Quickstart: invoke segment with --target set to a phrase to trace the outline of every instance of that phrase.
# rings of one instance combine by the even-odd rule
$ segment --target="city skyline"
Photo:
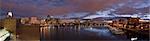
[[[149,41],[150,39],[149,37],[150,33],[150,0],[0,0],[0,41],[73,41],[94,41],[92,40],[101,41]]]

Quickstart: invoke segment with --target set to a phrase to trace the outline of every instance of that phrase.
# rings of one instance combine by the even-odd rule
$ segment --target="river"
[[[124,35],[116,35],[112,34],[110,30],[106,27],[91,27],[87,28],[83,27],[42,27],[41,30],[41,40],[44,40],[42,41],[47,40],[127,40],[126,36]]]

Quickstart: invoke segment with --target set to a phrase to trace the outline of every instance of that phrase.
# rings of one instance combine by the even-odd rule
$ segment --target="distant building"
[[[28,24],[30,19],[27,17],[23,18],[21,18],[21,24]]]
[[[139,23],[140,18],[129,18],[128,20],[128,24],[131,25],[138,25]]]
[[[136,29],[137,27],[138,25],[139,27],[139,19],[141,18],[129,18],[127,23],[127,27],[125,28]]]
[[[30,19],[29,23],[32,24],[40,24],[40,22],[38,18],[39,17],[30,17]]]
[[[40,20],[40,23],[46,23],[45,19],[41,19],[43,20]]]
[[[68,20],[64,19],[66,20],[61,20],[61,23],[68,23],[76,21],[74,20]]]

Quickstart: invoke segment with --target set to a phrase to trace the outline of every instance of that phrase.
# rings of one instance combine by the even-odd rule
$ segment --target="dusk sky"
[[[1,7],[0,12],[1,10],[0,15],[0,16],[7,15],[5,14],[9,11],[12,11],[13,12],[15,16],[37,16],[52,15],[64,15],[74,13],[82,12],[86,12],[94,14],[97,11],[101,11],[109,9],[115,9],[115,12],[119,12],[119,14],[126,13],[135,13],[139,12],[143,13],[147,13],[149,12],[150,4],[150,0],[0,0],[0,9]]]

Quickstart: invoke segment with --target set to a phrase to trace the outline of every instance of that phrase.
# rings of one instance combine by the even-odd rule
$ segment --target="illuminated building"
[[[150,25],[150,20],[141,20],[143,19],[139,20],[140,24],[139,28],[143,30],[149,30],[150,28],[149,29]]]
[[[40,20],[39,22],[38,17],[31,17],[29,23],[32,24],[40,24]]]
[[[61,20],[61,23],[67,23],[74,22],[76,20]]]
[[[23,18],[21,18],[21,24],[27,24],[29,22],[29,18],[27,17]]]
[[[138,25],[139,21],[140,18],[129,18],[128,20],[128,24]]]
[[[45,20],[45,19],[41,20],[40,19],[40,23],[46,23]]]
[[[127,28],[134,29],[136,28],[137,25],[138,27],[139,23],[139,19],[141,18],[130,18],[128,19]]]

